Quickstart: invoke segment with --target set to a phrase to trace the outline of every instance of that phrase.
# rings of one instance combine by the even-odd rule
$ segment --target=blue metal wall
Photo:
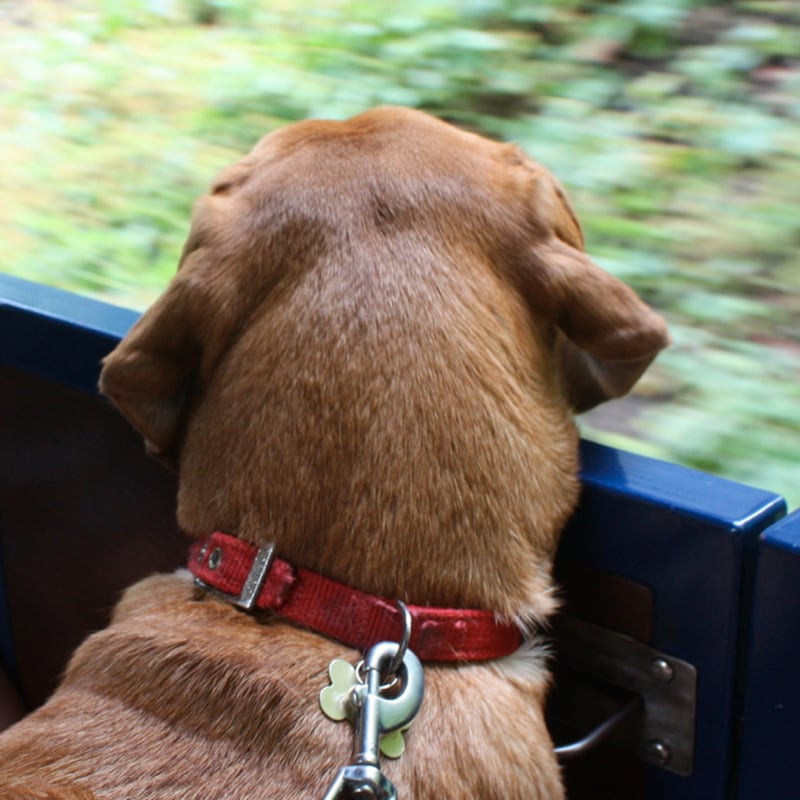
[[[800,747],[800,509],[765,531],[759,541],[748,642],[743,716],[741,722],[740,770],[738,800],[796,800],[800,795],[800,779],[796,761]]]
[[[673,465],[584,442],[582,450],[584,493],[577,513],[564,536],[558,558],[622,577],[648,587],[653,597],[652,647],[693,664],[698,672],[694,774],[685,778],[652,766],[648,772],[646,797],[688,800],[720,800],[731,796],[735,762],[735,736],[738,705],[738,673],[742,652],[742,619],[749,607],[744,591],[760,533],[785,513],[785,502],[774,494]]]

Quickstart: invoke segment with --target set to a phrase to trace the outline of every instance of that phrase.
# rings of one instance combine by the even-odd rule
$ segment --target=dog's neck
[[[280,554],[291,562],[365,591],[422,605],[488,609],[504,617],[543,618],[552,609],[550,567],[559,534],[577,499],[577,435],[569,411],[561,401],[547,330],[524,333],[532,322],[510,293],[474,267],[467,270],[445,258],[400,264],[392,253],[368,252],[346,268],[358,281],[314,270],[302,276],[263,313],[253,318],[219,364],[211,380],[196,394],[181,451],[178,519],[181,528],[197,539],[214,530],[228,530],[257,545],[274,540]],[[482,304],[489,299],[503,312],[487,316]]]

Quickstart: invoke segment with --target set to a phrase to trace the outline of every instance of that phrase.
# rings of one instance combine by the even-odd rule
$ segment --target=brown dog
[[[273,133],[220,176],[198,204],[177,277],[106,361],[100,386],[144,436],[151,452],[179,468],[178,523],[195,540],[221,530],[257,545],[273,542],[282,559],[365,592],[444,609],[484,609],[531,632],[541,627],[554,607],[550,570],[558,536],[577,499],[577,434],[570,413],[627,392],[669,338],[662,320],[584,254],[581,230],[555,178],[513,146],[494,143],[414,111],[383,107],[343,122],[307,121]],[[109,626],[79,648],[52,700],[0,738],[0,796],[20,798],[321,798],[336,772],[351,759],[353,730],[322,717],[317,699],[331,659],[358,660],[357,650],[267,612],[247,613],[194,589],[186,574],[148,578],[126,592]],[[534,639],[511,657],[468,664],[427,664],[425,698],[401,759],[382,763],[402,798],[561,798],[560,776],[542,716],[548,678],[541,647]]]

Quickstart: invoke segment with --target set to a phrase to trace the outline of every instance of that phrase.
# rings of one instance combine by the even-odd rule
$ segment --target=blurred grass
[[[631,398],[583,419],[588,436],[774,489],[800,504],[800,135],[800,9],[791,1],[707,3],[696,0],[564,0],[542,4],[510,0],[408,0],[402,4],[340,0],[249,2],[242,0],[110,0],[61,2],[0,0],[0,139],[5,159],[0,181],[0,238],[6,245],[1,267],[11,273],[142,309],[158,294],[174,271],[193,203],[218,169],[236,159],[264,133],[287,122],[311,116],[345,117],[382,102],[416,106],[489,135],[518,142],[563,179],[584,224],[589,251],[602,265],[627,281],[668,317],[676,340]]]

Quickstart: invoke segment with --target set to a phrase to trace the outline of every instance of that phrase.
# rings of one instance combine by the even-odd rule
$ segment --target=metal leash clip
[[[356,797],[362,800],[397,800],[396,788],[380,769],[380,741],[382,736],[407,727],[419,711],[424,693],[424,675],[421,662],[408,647],[410,636],[411,618],[406,607],[401,606],[404,616],[404,634],[400,643],[380,642],[369,649],[362,662],[363,680],[352,688],[348,700],[355,722],[355,749],[353,762],[339,770],[323,800],[338,800],[342,797]]]

